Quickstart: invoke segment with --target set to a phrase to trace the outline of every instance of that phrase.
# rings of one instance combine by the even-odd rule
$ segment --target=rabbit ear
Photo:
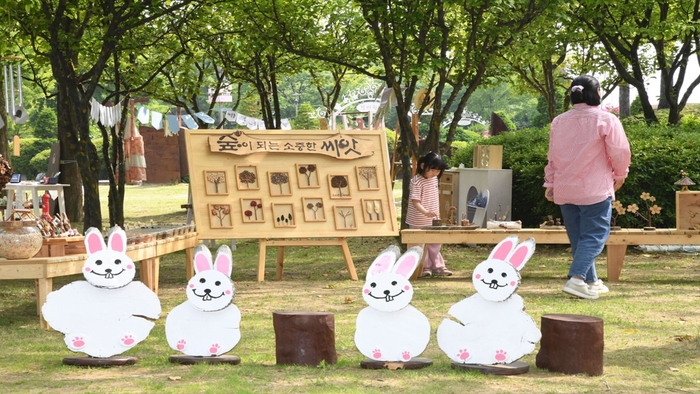
[[[126,233],[118,226],[114,226],[109,232],[107,245],[109,249],[117,252],[124,253],[126,252],[127,240]]]
[[[221,245],[217,251],[216,259],[214,263],[214,269],[224,274],[228,277],[230,277],[232,272],[232,254],[230,248],[226,245]]]
[[[367,273],[367,277],[386,272],[391,268],[400,253],[400,249],[396,246],[392,245],[380,253],[380,255],[376,258],[369,268]]]
[[[534,253],[535,249],[535,242],[534,238],[528,238],[522,243],[517,246],[509,255],[505,260],[515,267],[519,271],[524,267],[526,263]]]
[[[411,276],[417,267],[420,261],[422,254],[423,250],[420,246],[415,246],[410,249],[402,255],[395,265],[392,271],[407,278]]]
[[[513,250],[518,243],[519,239],[517,235],[512,235],[499,242],[488,257],[489,260],[493,259],[505,261],[508,256]]]
[[[194,268],[196,273],[212,269],[212,257],[211,253],[207,247],[200,243],[195,249],[194,264]]]
[[[100,251],[105,250],[106,246],[104,239],[101,233],[97,228],[91,227],[86,231],[84,239],[84,243],[88,254],[93,254]]]

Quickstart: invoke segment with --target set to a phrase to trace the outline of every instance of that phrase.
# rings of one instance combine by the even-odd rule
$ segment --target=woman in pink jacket
[[[630,147],[621,123],[615,115],[601,109],[600,84],[593,76],[579,76],[572,81],[570,95],[573,108],[555,118],[551,123],[548,160],[545,170],[545,198],[560,206],[565,227],[570,240],[573,259],[563,291],[581,298],[596,299],[598,295],[610,291],[596,275],[595,259],[602,251],[610,232],[611,204],[617,190],[622,186],[628,173],[631,156]]]

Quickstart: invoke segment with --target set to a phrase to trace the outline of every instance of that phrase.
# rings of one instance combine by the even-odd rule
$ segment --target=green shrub
[[[517,130],[517,126],[515,124],[506,113],[505,111],[497,110],[499,111],[494,111],[494,112],[497,116],[501,118],[509,131],[513,131]]]
[[[39,153],[50,148],[53,141],[44,139],[34,138],[22,138],[20,142],[20,156],[11,156],[11,163],[14,173],[19,173],[26,176],[27,179],[34,179],[38,173],[47,171],[46,170],[48,159],[48,154],[46,157],[42,167],[36,164],[37,167],[31,164],[31,160]],[[14,144],[10,142],[10,146],[9,150],[12,151]]]
[[[38,174],[43,172],[46,173],[48,168],[48,161],[51,153],[51,149],[47,149],[42,151],[37,154],[30,160],[29,164],[32,170],[32,173]]]
[[[675,191],[680,189],[672,183],[680,178],[680,170],[685,170],[690,178],[697,182],[700,178],[700,142],[696,133],[668,126],[648,126],[644,124],[627,124],[626,131],[632,150],[632,159],[629,175],[624,185],[617,193],[617,198],[625,207],[636,202],[642,211],[646,211],[644,202],[639,196],[646,191],[656,198],[655,203],[662,208],[661,214],[654,217],[653,224],[657,227],[675,227]],[[528,129],[505,133],[479,141],[481,145],[503,145],[503,168],[511,169],[513,173],[512,200],[512,218],[523,222],[523,227],[537,227],[550,215],[561,217],[559,207],[545,200],[543,186],[544,168],[547,163],[548,139],[549,126],[537,129]],[[453,155],[451,163],[455,168],[462,162],[467,167],[471,167],[474,143],[458,149]],[[619,217],[616,224],[625,227],[640,228],[646,224],[639,218],[628,213]]]

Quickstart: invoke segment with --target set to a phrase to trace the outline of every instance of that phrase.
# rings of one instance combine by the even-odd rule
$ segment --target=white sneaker
[[[610,289],[606,286],[605,286],[602,280],[598,279],[596,282],[590,283],[588,285],[589,289],[599,294],[608,293]]]
[[[588,299],[595,299],[599,298],[598,293],[590,289],[588,285],[584,283],[582,284],[575,284],[570,280],[568,280],[563,288],[564,292],[581,298]]]

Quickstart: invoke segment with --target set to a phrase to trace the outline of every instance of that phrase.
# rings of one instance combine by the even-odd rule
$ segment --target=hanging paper
[[[284,130],[290,130],[292,129],[290,121],[286,118],[282,119],[281,120],[281,129]]]
[[[163,114],[152,110],[151,115],[151,123],[154,128],[158,130],[163,129]]]
[[[198,112],[194,114],[196,115],[195,116],[204,122],[208,124],[212,124],[216,121],[213,118],[203,112]]]
[[[257,123],[257,129],[261,130],[265,130],[266,128],[264,121],[265,120],[260,119],[256,119]]]
[[[180,126],[178,121],[178,117],[175,115],[167,115],[168,131],[173,134],[177,134],[180,130]]]
[[[187,115],[182,115],[181,118],[186,127],[190,129],[198,129],[199,127],[197,123],[194,118],[190,115],[185,114]]]
[[[148,124],[150,119],[150,111],[148,108],[141,106],[138,111],[138,116],[137,118],[141,124]]]
[[[227,111],[225,114],[225,119],[229,121],[230,122],[234,122],[236,121],[237,113],[234,111]]]

